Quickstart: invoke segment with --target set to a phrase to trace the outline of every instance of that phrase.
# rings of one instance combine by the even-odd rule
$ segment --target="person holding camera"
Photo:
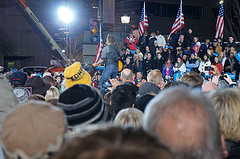
[[[204,53],[203,58],[200,64],[198,69],[201,75],[204,77],[209,75],[212,67],[211,66],[211,61],[209,59],[207,54],[205,54]]]
[[[210,72],[211,75],[216,75],[220,76],[221,75],[223,71],[223,67],[221,62],[219,61],[219,57],[217,56],[214,57],[214,62],[211,67],[212,67],[212,70]]]
[[[199,63],[199,62],[197,58],[196,57],[195,53],[193,53],[195,52],[191,53],[190,57],[187,61],[186,63],[187,71],[187,72],[192,71],[193,71],[198,73],[199,69],[198,71]]]
[[[133,54],[134,54],[137,47],[138,40],[137,39],[133,34],[132,31],[129,36],[130,37],[127,37],[125,41],[126,47],[129,47],[130,48],[130,52]]]

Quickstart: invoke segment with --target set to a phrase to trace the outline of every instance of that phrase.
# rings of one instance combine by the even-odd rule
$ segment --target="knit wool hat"
[[[43,158],[48,156],[48,153],[52,153],[57,151],[61,146],[63,142],[63,135],[66,130],[66,124],[63,111],[58,108],[51,105],[45,102],[35,101],[31,101],[29,102],[17,107],[14,111],[7,116],[3,124],[2,128],[2,132],[1,136],[3,149],[10,158],[22,158],[27,159],[32,158]]]
[[[32,89],[32,94],[40,94],[40,95],[46,92],[51,86],[51,84],[47,84],[43,82],[42,78],[39,76],[34,76],[32,77],[26,81],[25,86],[27,87],[31,87]]]
[[[91,78],[90,74],[83,69],[82,68],[80,62],[77,62],[73,64],[65,69],[64,73],[65,79],[66,87],[69,88],[76,84],[84,84],[91,85]]]
[[[104,104],[101,97],[99,95],[95,89],[88,85],[85,85],[81,84],[81,85],[77,84],[68,89],[61,94],[57,105],[64,110],[69,126],[69,128],[73,128],[79,126],[88,125],[94,123],[105,122],[109,120],[109,113]]]
[[[154,97],[154,96],[150,94],[147,94],[143,95],[136,99],[135,105],[134,108],[141,110],[143,112],[144,112],[147,105]]]
[[[24,85],[27,80],[27,75],[24,73],[20,71],[16,71],[18,72],[13,72],[10,78],[10,82],[12,85],[13,82],[17,82],[21,84],[22,85]]]
[[[160,90],[158,86],[151,82],[144,82],[139,88],[139,95],[141,96],[152,92],[158,94]]]
[[[15,87],[17,88],[13,88],[13,91],[17,98],[20,104],[22,104],[30,97],[31,93],[29,90],[23,87]]]

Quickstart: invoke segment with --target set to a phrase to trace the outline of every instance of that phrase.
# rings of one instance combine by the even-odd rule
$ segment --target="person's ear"
[[[226,145],[225,138],[223,134],[221,134],[221,140],[222,152],[222,156],[223,158],[227,158],[229,154],[229,152],[227,150]]]

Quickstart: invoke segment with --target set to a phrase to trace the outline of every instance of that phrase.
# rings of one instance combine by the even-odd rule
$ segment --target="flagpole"
[[[99,28],[100,30],[99,31],[101,36],[102,36],[102,4],[102,0],[98,0],[99,3],[98,8],[98,16]],[[101,38],[103,37],[99,37]],[[101,29],[100,29],[100,28],[101,28]]]
[[[144,2],[144,21],[145,19],[146,10],[145,5],[145,0]],[[145,29],[143,25],[143,29],[145,33]]]
[[[181,20],[182,8],[182,0],[180,2],[181,7],[180,14],[180,22],[179,20],[180,24],[180,36],[181,34],[181,29],[182,31],[181,26]]]

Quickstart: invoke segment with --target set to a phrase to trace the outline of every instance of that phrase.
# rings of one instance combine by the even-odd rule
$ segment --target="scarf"
[[[180,68],[183,64],[182,60],[180,63],[176,62],[175,67],[176,68]]]

